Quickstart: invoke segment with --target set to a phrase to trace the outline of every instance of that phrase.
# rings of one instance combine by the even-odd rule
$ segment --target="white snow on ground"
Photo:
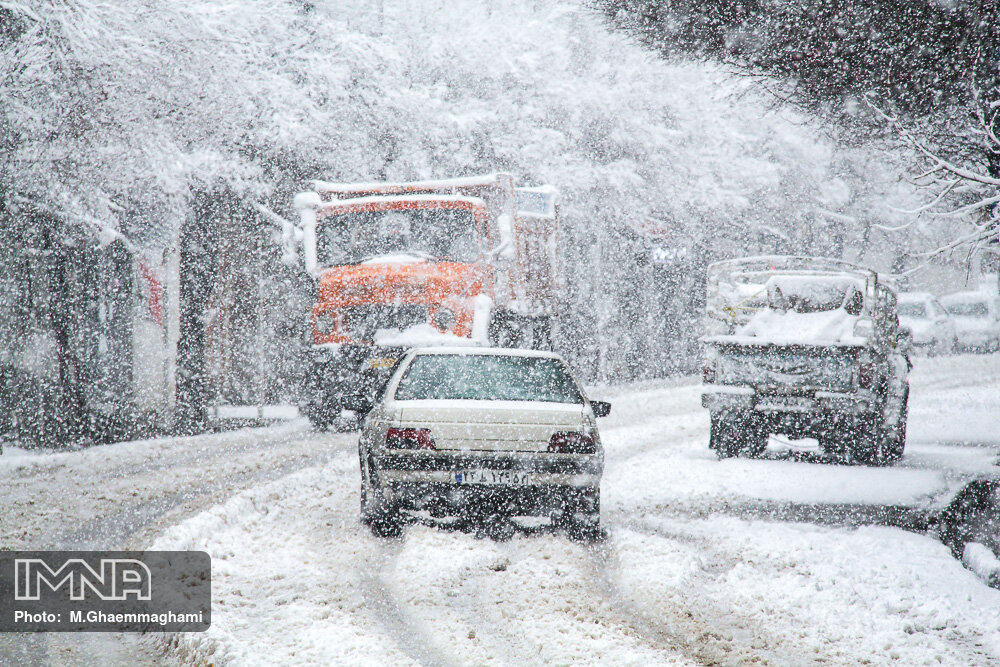
[[[632,664],[688,664],[677,656],[648,647],[628,629],[600,620],[607,612],[591,594],[583,548],[554,537],[518,539],[509,546],[423,527],[410,528],[406,543],[387,545],[372,537],[357,521],[356,457],[346,453],[326,467],[305,471],[246,493],[171,530],[153,546],[159,549],[206,549],[213,557],[213,619],[210,631],[177,637],[178,646],[192,657],[222,664],[281,664],[309,662],[335,664],[409,664],[442,655],[455,664],[563,662],[604,665],[608,656],[631,657]],[[267,636],[266,644],[257,640],[263,630]]]
[[[421,661],[451,664],[665,664],[767,662],[778,664],[1000,664],[1000,591],[986,587],[933,537],[885,527],[854,528],[747,519],[725,514],[727,507],[781,501],[805,505],[890,503],[923,506],[947,489],[952,475],[996,471],[997,434],[968,427],[981,409],[1000,412],[1000,398],[993,388],[1000,355],[919,361],[914,374],[910,445],[901,464],[887,470],[795,459],[774,440],[764,460],[716,461],[707,451],[707,417],[698,404],[699,385],[690,380],[591,390],[593,397],[613,400],[614,413],[601,427],[609,461],[602,491],[609,542],[589,549],[552,534],[520,535],[504,544],[424,526],[410,526],[403,541],[378,541],[358,524],[357,456],[344,452],[326,466],[306,470],[246,492],[167,531],[155,548],[205,549],[213,556],[213,625],[207,633],[176,636],[172,640],[184,654],[220,664],[408,664]],[[926,445],[937,407],[975,433],[973,453],[959,458],[957,471],[929,469],[939,445]]]
[[[8,460],[19,457],[35,455],[41,453],[41,450],[35,449],[27,449],[5,444],[0,441],[0,450],[5,458],[1,460]]]

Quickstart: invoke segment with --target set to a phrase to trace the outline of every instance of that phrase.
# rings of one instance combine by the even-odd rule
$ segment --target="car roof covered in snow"
[[[512,348],[478,347],[440,346],[442,347],[419,347],[411,349],[410,353],[416,355],[481,355],[504,356],[535,357],[562,359],[557,353],[546,351]]]
[[[907,302],[905,303],[923,302],[936,299],[933,295],[927,292],[901,292],[896,296],[899,303]]]
[[[985,291],[977,290],[973,291],[966,291],[954,293],[941,297],[940,301],[944,306],[962,303],[988,303],[999,298],[998,296]]]

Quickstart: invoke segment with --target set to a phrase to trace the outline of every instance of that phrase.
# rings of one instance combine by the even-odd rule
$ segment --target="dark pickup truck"
[[[782,434],[794,438],[815,437],[824,452],[855,462],[881,466],[899,459],[904,450],[908,392],[908,331],[899,327],[895,291],[873,271],[841,260],[773,255],[712,263],[708,269],[703,405],[711,411],[710,447],[721,457],[741,455],[756,456],[764,451],[770,434]]]

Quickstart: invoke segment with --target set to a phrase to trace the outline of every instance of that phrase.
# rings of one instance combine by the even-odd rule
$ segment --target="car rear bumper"
[[[990,345],[1000,339],[1000,332],[994,331],[983,331],[968,330],[957,333],[957,341],[960,347],[980,347]]]
[[[530,516],[544,516],[557,511],[584,513],[595,511],[604,458],[599,454],[583,456],[561,456],[548,454],[472,453],[454,454],[435,453],[389,454],[374,457],[374,463],[387,499],[409,509],[428,509],[454,513],[473,508],[488,512]],[[484,472],[494,483],[469,482],[469,471],[481,478]]]

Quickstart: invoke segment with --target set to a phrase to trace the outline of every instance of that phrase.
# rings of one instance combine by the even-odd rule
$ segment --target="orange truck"
[[[312,340],[307,402],[302,410],[318,428],[329,428],[341,413],[340,396],[367,391],[374,393],[394,362],[409,347],[427,345],[488,345],[549,349],[557,307],[557,192],[552,186],[517,187],[511,174],[499,173],[485,176],[402,183],[314,183],[314,190],[297,195],[295,205],[300,215],[298,230],[305,267],[317,282],[317,299],[311,310]]]

